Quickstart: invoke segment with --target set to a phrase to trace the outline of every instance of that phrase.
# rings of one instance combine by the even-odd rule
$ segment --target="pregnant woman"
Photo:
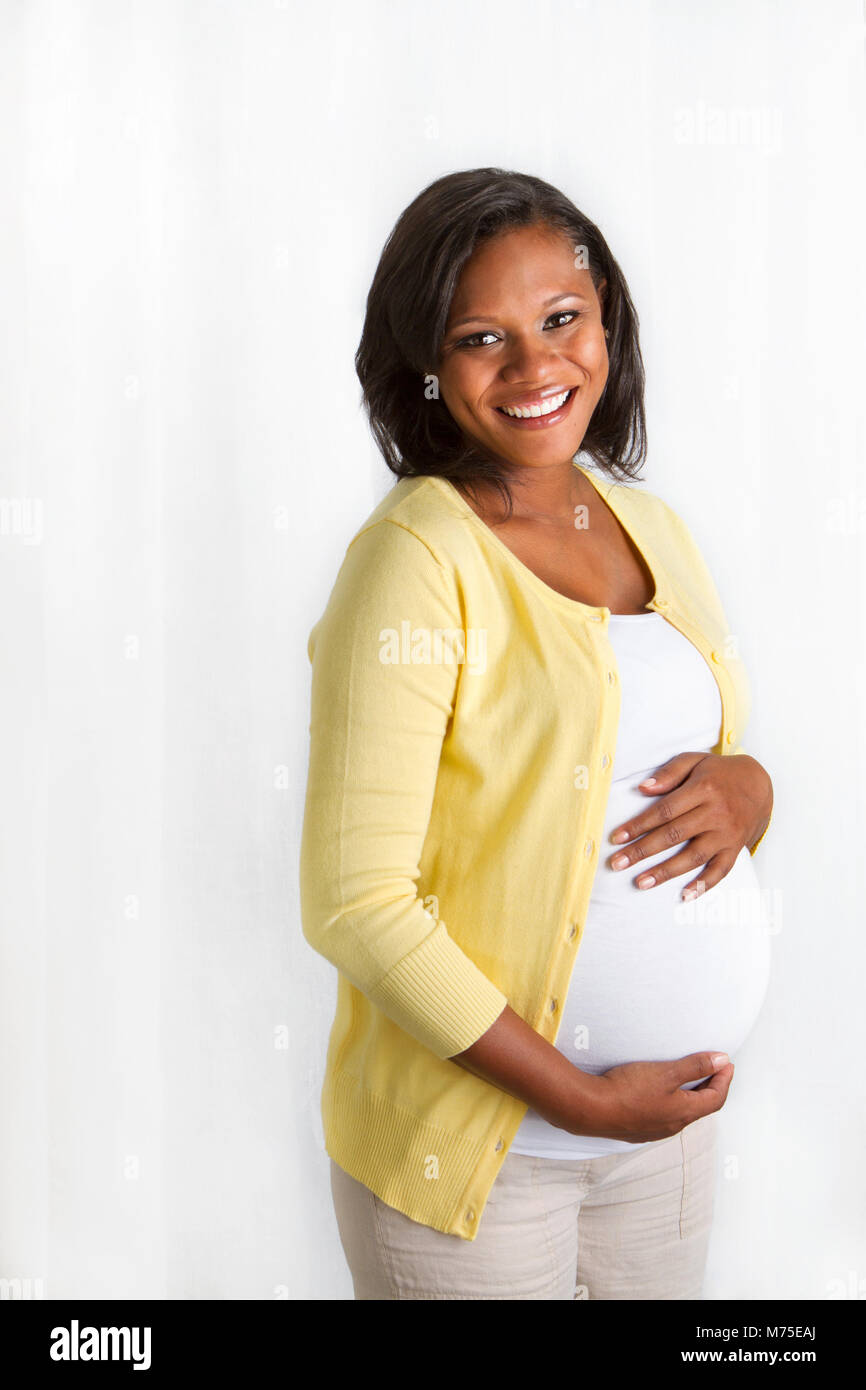
[[[772,816],[771,778],[741,743],[749,712],[749,686],[712,577],[686,524],[662,498],[633,482],[645,454],[642,366],[635,313],[624,277],[597,227],[555,188],[531,176],[480,168],[437,179],[403,213],[387,241],[372,285],[356,364],[374,437],[398,481],[351,539],[325,611],[309,636],[312,679],[309,775],[301,851],[301,906],[305,939],[337,967],[337,1005],[326,1058],[322,1113],[336,1219],[358,1299],[700,1299],[715,1189],[715,1126],[733,1078],[733,1061],[758,1014],[767,985],[769,932],[752,858]]]

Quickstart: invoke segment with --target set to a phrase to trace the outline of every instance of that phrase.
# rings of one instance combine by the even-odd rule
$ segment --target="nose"
[[[553,378],[559,369],[559,357],[553,346],[527,335],[513,340],[505,362],[502,363],[501,374],[503,379],[510,384],[533,385],[541,386]]]

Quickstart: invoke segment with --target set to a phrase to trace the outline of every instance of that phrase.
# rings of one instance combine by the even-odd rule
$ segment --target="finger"
[[[611,835],[610,841],[620,844],[610,863],[612,868],[622,855],[628,856],[624,867],[676,845],[693,841],[701,834],[711,834],[713,818],[712,804],[697,793],[695,787],[685,787],[666,794],[644,812],[626,822]],[[617,840],[624,830],[633,843],[629,844]],[[713,844],[713,850],[718,849],[718,844]]]
[[[698,1117],[720,1109],[725,1104],[734,1072],[734,1064],[730,1063],[720,1069],[699,1086],[683,1093],[695,1098],[693,1103],[698,1111]]]
[[[652,788],[653,794],[658,794],[662,791],[670,789],[680,783],[706,755],[692,752],[682,752],[663,763],[638,785],[639,789]]]
[[[730,859],[730,863],[726,864],[724,854],[719,854],[710,859],[698,878],[693,880],[684,886],[681,893],[681,900],[686,901],[693,900],[701,896],[718,883],[728,874],[737,858]]]
[[[641,890],[653,887],[677,877],[697,871],[700,878],[704,877],[707,866],[718,847],[712,835],[708,832],[688,841],[679,853],[674,854],[638,872],[633,881],[636,887]],[[664,850],[665,846],[661,845],[654,853],[658,853]],[[709,847],[707,841],[709,837],[710,843]]]
[[[685,782],[693,769],[706,756],[690,753],[683,753],[661,765],[648,780],[638,784],[638,788],[657,799],[652,807],[638,816],[620,824],[611,832],[610,841],[616,844],[623,844],[650,830],[665,824],[678,815],[697,806],[693,788],[683,788],[684,795],[676,798],[675,793]],[[662,804],[658,798],[666,795],[666,801]]]
[[[703,1051],[687,1055],[671,1063],[671,1077],[677,1086],[690,1081],[697,1081],[711,1076],[729,1064],[729,1056],[724,1052]]]
[[[737,859],[737,854],[725,849],[709,856],[705,843],[700,848],[703,837],[699,837],[698,842],[692,841],[687,848],[656,866],[652,866],[647,872],[654,880],[652,887],[700,867],[700,874],[684,887],[681,896],[685,897],[686,889],[691,889],[693,898],[707,891],[723,879],[730,871]],[[639,875],[635,881],[640,889],[644,875]],[[699,849],[692,851],[695,843],[699,845]]]

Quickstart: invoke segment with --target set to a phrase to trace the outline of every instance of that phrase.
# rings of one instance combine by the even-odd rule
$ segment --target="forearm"
[[[579,1070],[560,1052],[521,1018],[510,1006],[506,1005],[494,1024],[471,1047],[449,1059],[526,1103],[539,1113],[548,1123],[572,1133],[580,1133],[581,1119],[588,1119],[597,1087],[597,1078]]]

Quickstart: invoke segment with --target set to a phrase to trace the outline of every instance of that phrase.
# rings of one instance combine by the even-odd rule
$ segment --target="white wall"
[[[371,273],[393,219],[425,184],[446,171],[495,163],[553,181],[600,225],[625,271],[640,314],[647,369],[650,455],[643,479],[687,517],[714,571],[751,676],[755,706],[746,741],[775,779],[774,825],[755,863],[780,912],[770,995],[723,1112],[723,1173],[705,1291],[708,1299],[865,1297],[862,1040],[865,749],[863,736],[866,489],[863,472],[864,19],[860,0],[715,0],[372,3],[303,6],[287,0],[6,0],[0,7],[0,444],[2,664],[0,871],[2,875],[0,1277],[39,1280],[45,1297],[351,1298],[332,1210],[318,1103],[336,976],[300,934],[296,874],[307,754],[308,632],[324,605],[348,538],[393,481],[367,436],[352,362]]]

